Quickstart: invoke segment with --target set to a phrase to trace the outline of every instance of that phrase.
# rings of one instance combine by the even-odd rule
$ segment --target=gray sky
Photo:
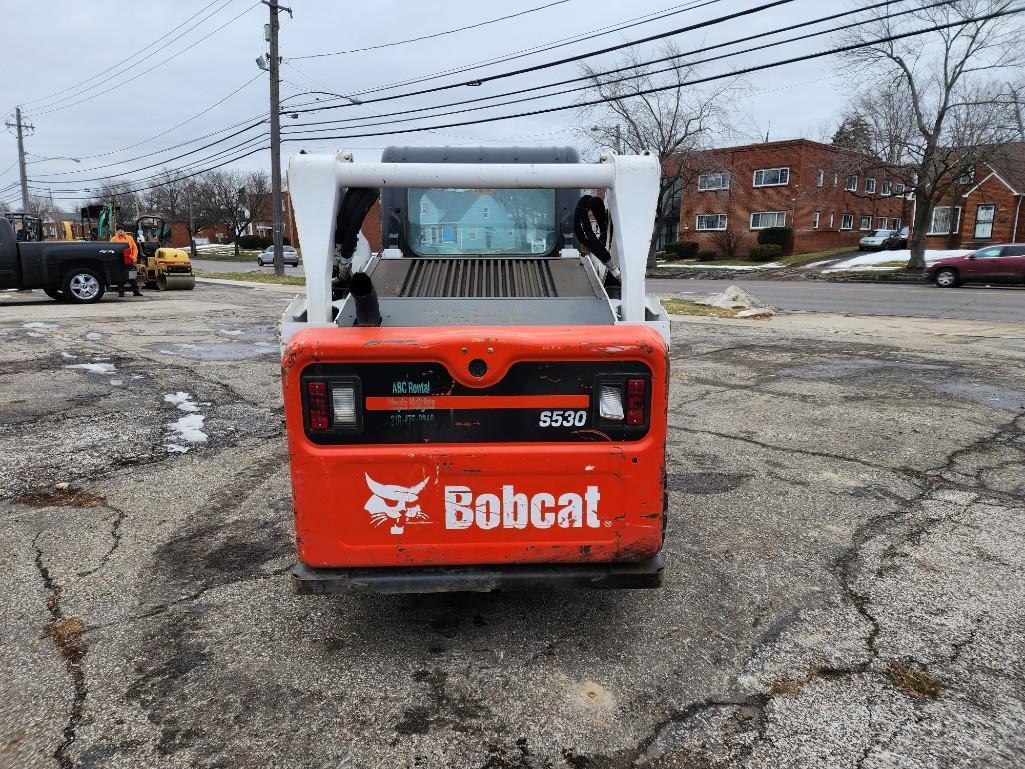
[[[266,115],[268,83],[265,74],[216,107],[212,105],[259,74],[254,59],[265,51],[262,28],[268,17],[267,6],[247,0],[200,0],[96,1],[86,4],[61,3],[59,12],[36,3],[6,3],[4,44],[0,49],[0,71],[5,72],[0,111],[22,104],[36,131],[26,141],[32,187],[50,190],[70,208],[106,175],[142,180],[166,164],[181,167],[259,135],[256,129],[188,158],[171,159],[228,135],[231,131],[157,155],[150,154],[251,118],[253,123]],[[372,51],[290,61],[282,69],[284,104],[310,101],[301,91],[316,90],[350,93],[458,67],[683,5],[682,0],[568,0],[552,7],[468,31]],[[544,5],[553,0],[515,0],[505,3],[380,0],[370,4],[293,0],[294,18],[281,14],[281,54],[286,58],[375,45],[438,32]],[[845,104],[844,87],[833,60],[823,59],[757,73],[746,78],[749,95],[734,103],[739,144],[769,130],[771,138],[818,137]],[[358,149],[357,157],[372,159],[388,144],[575,144],[585,151],[592,149],[573,132],[579,121],[573,110],[494,123],[390,137],[313,141],[283,146],[285,159],[302,146],[312,150]],[[747,0],[717,0],[706,6],[513,61],[411,87],[420,88],[496,73],[612,45],[761,4]],[[784,6],[673,38],[683,52],[842,10],[842,0],[797,0]],[[373,120],[372,113],[413,108],[534,86],[579,75],[578,64],[569,64],[475,88],[465,87],[431,95],[303,115],[304,121],[358,117]],[[831,38],[823,38],[711,63],[705,69],[706,75],[831,47]],[[19,209],[18,187],[3,189],[17,180],[15,137],[8,132],[0,140],[0,201]],[[466,119],[571,103],[575,93],[467,115]],[[269,152],[263,151],[239,162],[245,167],[269,167]],[[615,66],[617,53],[589,59],[596,65]],[[146,46],[145,52],[103,75],[104,70]],[[656,55],[657,42],[639,46],[640,53]],[[187,26],[153,45],[148,45],[185,21]],[[418,122],[423,125],[460,120],[455,116]],[[80,157],[80,164],[66,159],[40,161],[40,157]],[[190,31],[192,16],[209,18]],[[283,130],[293,130],[297,121],[283,118]],[[391,89],[375,95],[402,93],[405,89]]]

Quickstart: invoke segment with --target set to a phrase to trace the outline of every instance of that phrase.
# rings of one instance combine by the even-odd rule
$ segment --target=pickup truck
[[[0,289],[41,289],[54,300],[78,303],[91,303],[99,301],[108,287],[117,285],[127,280],[129,268],[124,263],[124,255],[127,245],[123,243],[83,241],[55,242],[19,242],[11,224],[6,218],[0,217]]]

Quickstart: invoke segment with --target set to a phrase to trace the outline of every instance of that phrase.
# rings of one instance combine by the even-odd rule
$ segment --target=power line
[[[634,97],[725,79],[842,53],[877,44],[916,36],[980,21],[1016,14],[1025,10],[1024,6],[930,27],[878,38],[866,43],[858,43],[760,65],[740,69],[725,73],[632,92],[629,96]],[[323,137],[303,137],[282,140],[289,142],[298,142],[311,138],[319,141],[373,137],[420,132],[453,127],[482,124],[563,111],[590,106],[595,106],[615,100],[599,98],[591,100],[508,115],[503,115],[445,124],[371,133],[345,134]]]
[[[368,93],[373,93],[432,80],[451,75],[483,68],[490,65],[518,59],[570,45],[574,43],[623,31],[633,27],[670,17],[686,11],[695,10],[722,1],[720,0],[690,0],[683,4],[629,19],[572,36],[508,53],[498,57],[491,58],[409,79],[363,89],[346,96],[348,98]],[[293,106],[300,107],[309,105],[300,104]]]
[[[134,162],[166,152],[215,135],[242,125],[242,123],[237,123],[227,128],[207,134],[196,139],[180,143],[164,149],[150,153],[145,153],[136,157],[128,159],[115,163],[111,163],[84,169],[75,169],[67,171],[50,174],[42,174],[37,176],[38,179],[54,179],[60,176],[71,176],[76,177],[80,174],[126,164]],[[238,131],[223,138],[221,141],[227,141],[246,130],[250,130],[256,126],[256,124],[247,126],[242,131]],[[188,153],[172,158],[168,158],[161,162],[167,163],[186,157]],[[140,170],[145,170],[160,164],[157,163],[150,166],[125,172],[123,173],[130,174],[135,173]],[[194,152],[199,152],[210,147],[218,142],[215,142],[195,149]],[[692,9],[699,0],[694,0],[683,10]],[[700,0],[701,5],[706,5],[712,2],[717,2],[720,0]],[[96,180],[88,180],[72,179],[67,183],[76,183]],[[669,15],[672,15],[681,11],[677,9],[672,11]],[[55,184],[61,184],[65,182],[54,181]],[[261,123],[267,121],[262,119]],[[466,137],[456,137],[460,139]],[[109,153],[99,153],[102,155]],[[640,24],[645,22],[636,22]],[[293,66],[293,69],[299,70]]]
[[[75,84],[35,99],[22,102],[22,106],[38,103],[77,88],[97,78],[126,63],[140,54],[145,52],[165,41],[166,37],[184,26],[197,16],[203,13],[221,0],[213,0],[180,24],[165,33],[134,53],[98,73]]]
[[[794,2],[794,0],[774,0],[761,5],[706,20],[635,40],[572,56],[544,63],[479,78],[474,80],[440,86],[393,96],[362,100],[363,103],[373,103],[420,95],[467,86],[480,86],[488,82],[534,72],[604,54],[641,44],[720,24]],[[290,112],[301,113],[319,110],[307,109],[291,109]],[[321,109],[337,109],[347,105],[332,105],[318,108]]]
[[[163,45],[168,41],[164,35],[160,40],[155,41],[145,48],[141,49],[120,62],[81,82],[57,92],[49,96],[34,100],[30,103],[46,102],[29,110],[33,114],[41,113],[41,110],[57,105],[100,87],[107,81],[134,69],[147,60],[166,50]],[[171,30],[168,35],[191,22],[217,2],[223,3],[212,12],[178,35],[176,39],[184,37],[235,0],[215,0],[181,24]],[[82,91],[76,90],[85,84],[119,68],[140,54],[149,50],[148,54],[137,61],[110,75],[105,80],[86,87]],[[66,96],[58,96],[69,91],[76,91]],[[53,99],[53,95],[60,98]]]
[[[243,11],[230,19],[221,26],[151,67],[129,78],[106,89],[77,100],[69,102],[60,106],[55,106],[49,109],[38,110],[33,112],[33,116],[39,116],[63,110],[94,99],[122,87],[147,74],[182,55],[215,34],[223,30],[262,3],[258,1],[249,6]]]
[[[590,81],[608,75],[634,70],[638,67],[679,60],[681,56],[666,56],[546,84],[480,97],[443,104],[379,114],[379,118],[390,118],[486,101],[494,100],[583,81]],[[939,0],[929,5],[908,9],[827,29],[796,36],[702,59],[685,59],[684,64],[689,67],[784,45],[858,27],[875,21],[893,18],[926,9],[951,4],[955,0]],[[800,29],[851,15],[849,10],[815,19],[751,35],[689,51],[688,56],[716,50],[746,42]],[[487,109],[588,90],[591,84],[547,94],[539,94],[498,104],[486,105],[433,115],[428,115],[391,122],[401,123]],[[367,120],[363,117],[357,117],[297,124],[294,128],[305,128],[316,125],[334,125]],[[865,11],[891,5],[893,0],[883,0],[867,7],[858,10]],[[644,71],[644,75],[649,76],[672,71],[678,68],[672,66],[661,69]],[[601,81],[604,86],[633,79],[632,75],[623,78]],[[385,123],[362,123],[354,128],[371,127]],[[311,129],[311,133],[322,133],[333,129]]]
[[[90,155],[81,155],[75,156],[81,160],[105,157],[132,149],[152,141],[175,131],[187,124],[207,114],[212,110],[262,77],[264,73],[261,71],[251,79],[215,102],[194,115],[167,129],[155,135],[126,146],[116,149]],[[219,132],[214,132],[150,154],[156,154],[195,142],[216,134]],[[89,169],[78,169],[67,173],[80,173]],[[28,161],[33,163],[46,162],[42,160]],[[234,126],[228,126],[227,130]]]
[[[453,29],[412,38],[360,48],[323,53],[288,57],[292,60],[310,59],[372,51],[440,37],[477,28],[529,14],[569,2],[569,0],[558,0],[547,4],[504,16],[495,18]]]

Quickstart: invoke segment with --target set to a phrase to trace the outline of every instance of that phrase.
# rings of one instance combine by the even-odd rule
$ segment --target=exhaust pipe
[[[377,294],[369,275],[363,272],[356,272],[352,276],[349,288],[349,292],[353,299],[354,303],[357,326],[380,326],[382,321]]]

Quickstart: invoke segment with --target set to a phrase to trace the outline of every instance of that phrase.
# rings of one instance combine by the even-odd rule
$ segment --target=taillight
[[[330,430],[330,416],[328,396],[328,386],[326,382],[320,381],[309,381],[306,386],[308,422],[310,430]]]
[[[627,381],[626,414],[626,424],[631,425],[643,425],[646,421],[645,408],[646,398],[645,400],[646,382],[644,379],[630,379]]]

